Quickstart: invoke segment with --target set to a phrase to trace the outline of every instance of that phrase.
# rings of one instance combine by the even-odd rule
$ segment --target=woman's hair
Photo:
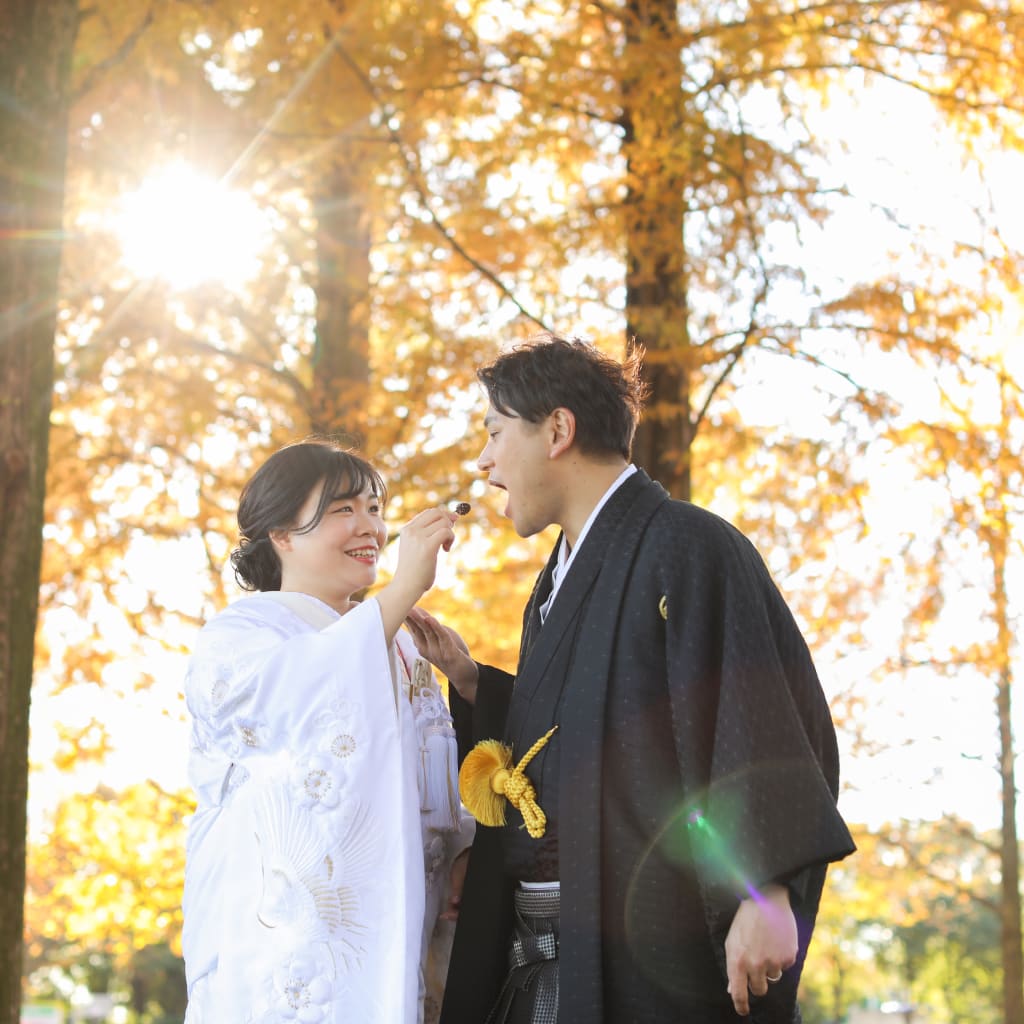
[[[369,489],[383,504],[386,500],[386,488],[380,474],[364,459],[326,439],[314,438],[286,446],[270,456],[245,484],[240,496],[237,518],[241,543],[229,556],[237,581],[243,589],[253,591],[277,591],[281,584],[281,563],[269,536],[272,531],[283,530],[304,534],[315,528],[333,499],[355,497]],[[299,524],[296,519],[312,490],[323,481],[324,485],[318,506],[309,522]]]

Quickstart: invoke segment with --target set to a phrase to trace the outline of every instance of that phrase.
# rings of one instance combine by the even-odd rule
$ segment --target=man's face
[[[550,436],[548,420],[536,425],[518,417],[505,415],[489,406],[484,422],[488,435],[488,440],[477,462],[480,471],[487,474],[489,484],[505,491],[507,498],[504,515],[512,520],[516,532],[523,537],[532,536],[556,521],[551,483],[553,463],[550,457]]]

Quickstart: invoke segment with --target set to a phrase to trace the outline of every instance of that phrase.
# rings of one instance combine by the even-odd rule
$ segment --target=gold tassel
[[[478,822],[494,828],[505,824],[504,798],[522,813],[527,830],[532,838],[543,837],[546,827],[546,817],[536,801],[536,792],[524,769],[557,729],[557,724],[530,747],[517,766],[512,769],[512,749],[497,740],[485,740],[478,743],[465,759],[459,774],[459,790],[463,803]]]

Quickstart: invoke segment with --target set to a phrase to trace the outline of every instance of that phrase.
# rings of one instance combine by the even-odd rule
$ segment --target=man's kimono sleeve
[[[838,787],[838,752],[831,715],[808,650],[797,625],[757,551],[731,525],[712,517],[700,542],[688,545],[683,555],[667,544],[661,564],[672,572],[665,579],[666,650],[674,732],[688,798],[686,830],[706,894],[714,903],[722,897],[728,917],[736,902],[769,881],[785,880],[799,891],[802,872],[848,856],[855,847],[836,806]],[[813,914],[824,875],[822,870],[808,895]]]
[[[503,739],[514,679],[513,675],[496,668],[478,663],[479,676],[475,704],[470,704],[460,695],[454,686],[449,683],[449,703],[457,736],[460,765],[471,749],[482,739]]]

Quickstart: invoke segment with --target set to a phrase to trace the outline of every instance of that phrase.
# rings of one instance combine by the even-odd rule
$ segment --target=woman
[[[451,547],[453,515],[438,507],[421,513],[403,528],[395,577],[373,597],[360,602],[356,597],[375,582],[378,557],[386,539],[383,481],[369,463],[327,442],[311,441],[291,445],[272,455],[244,487],[237,512],[241,541],[231,560],[242,588],[259,592],[235,602],[202,628],[186,677],[186,699],[192,718],[190,777],[199,801],[188,839],[183,941],[189,988],[188,1024],[352,1021],[409,1024],[432,1014],[440,992],[425,992],[427,976],[443,984],[444,964],[428,964],[428,950],[454,857],[469,845],[471,825],[458,804],[454,738],[450,716],[429,667],[399,627],[419,598],[433,585],[439,549]]]

